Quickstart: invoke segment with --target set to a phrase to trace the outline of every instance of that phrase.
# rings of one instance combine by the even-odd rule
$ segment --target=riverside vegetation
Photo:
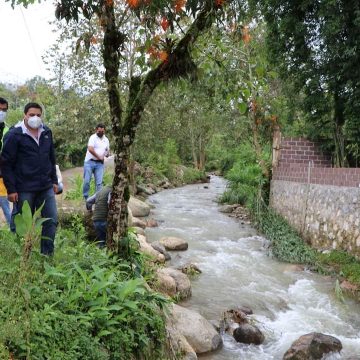
[[[149,290],[145,282],[151,275],[148,260],[137,251],[136,243],[131,234],[123,241],[124,257],[120,259],[115,255],[99,249],[93,244],[86,241],[86,236],[82,223],[74,221],[70,228],[59,230],[56,239],[56,250],[54,258],[43,257],[36,251],[31,251],[31,245],[38,246],[40,220],[37,213],[32,217],[29,209],[17,218],[19,235],[14,235],[5,230],[0,231],[0,247],[2,255],[0,259],[1,276],[0,289],[0,320],[2,325],[0,331],[0,359],[56,359],[60,360],[91,359],[97,360],[114,359],[158,359],[165,358],[165,331],[163,313],[167,300],[162,296]],[[31,243],[30,247],[25,245]]]

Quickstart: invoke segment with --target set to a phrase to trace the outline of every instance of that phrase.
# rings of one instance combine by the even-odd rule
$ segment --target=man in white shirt
[[[105,135],[105,126],[102,124],[98,124],[95,129],[95,134],[91,135],[89,139],[88,144],[87,150],[84,162],[83,189],[83,194],[85,201],[89,195],[90,183],[92,175],[94,173],[95,183],[96,188],[94,192],[98,192],[101,188],[102,184],[104,169],[104,159],[109,156],[109,152],[110,148],[108,139]]]

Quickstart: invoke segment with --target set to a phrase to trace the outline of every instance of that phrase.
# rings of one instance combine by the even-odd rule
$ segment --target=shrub
[[[22,241],[17,241],[17,237],[7,231],[0,231],[0,250],[3,255],[0,259],[1,278],[0,285],[0,352],[1,358],[74,360],[81,359],[99,360],[112,359],[130,359],[135,358],[158,359],[162,358],[165,335],[164,323],[161,311],[167,302],[161,295],[149,291],[140,273],[144,273],[146,269],[136,272],[131,260],[124,261],[83,241],[70,228],[58,232],[56,239],[56,249],[54,258],[42,257],[35,246],[27,265],[26,272],[20,275],[20,262],[22,250]],[[137,259],[135,264],[146,264]],[[79,228],[78,235],[83,231]],[[142,255],[136,253],[134,257]]]

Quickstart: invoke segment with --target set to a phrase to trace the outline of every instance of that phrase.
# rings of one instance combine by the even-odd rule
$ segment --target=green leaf
[[[102,330],[96,335],[100,338],[104,336],[112,334],[113,333],[107,330]]]
[[[238,104],[238,108],[241,114],[245,114],[247,110],[247,104],[243,102],[239,103]]]

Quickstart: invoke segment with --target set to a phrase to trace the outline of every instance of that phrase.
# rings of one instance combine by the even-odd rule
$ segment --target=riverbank
[[[280,261],[303,265],[307,269],[324,275],[331,276],[334,282],[334,290],[340,298],[345,295],[355,299],[360,302],[360,261],[350,254],[344,251],[330,250],[325,250],[321,251],[314,249],[304,241],[298,233],[287,223],[285,219],[268,208],[264,207],[258,213],[240,205],[226,205],[221,208],[228,216],[236,218],[242,221],[242,217],[251,222],[258,230],[264,236],[270,240],[269,249],[269,253]]]

